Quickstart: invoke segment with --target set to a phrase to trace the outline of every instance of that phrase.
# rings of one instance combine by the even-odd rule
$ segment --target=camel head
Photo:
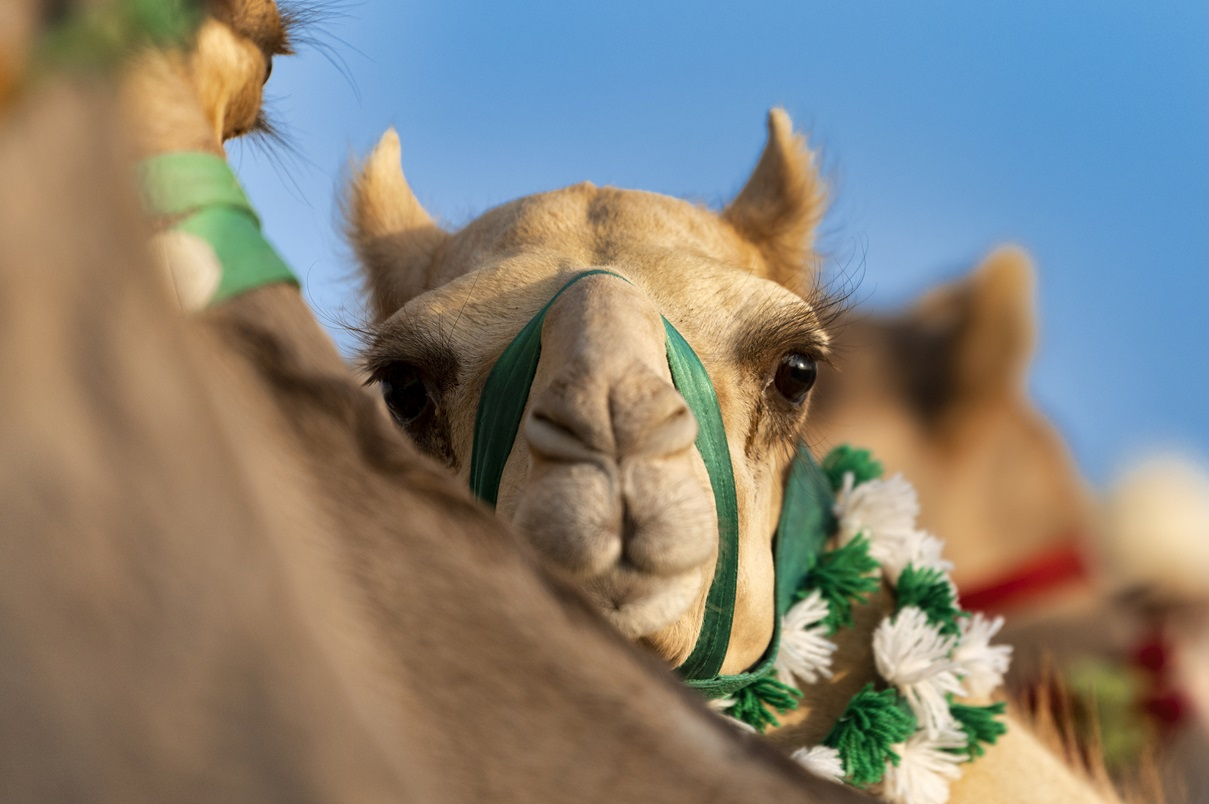
[[[922,526],[946,538],[946,554],[956,563],[955,578],[961,586],[978,586],[1039,553],[1092,530],[1086,488],[1060,435],[1028,396],[1027,379],[1036,337],[1035,269],[1027,253],[1007,246],[991,253],[968,276],[929,291],[907,310],[885,316],[863,316],[838,328],[834,347],[845,370],[826,376],[809,429],[812,443],[835,444],[852,439],[872,449],[889,471],[901,471],[918,488]]]
[[[203,20],[184,47],[148,49],[131,61],[123,85],[123,100],[140,148],[147,153],[182,151],[209,151],[220,154],[225,140],[265,129],[267,124],[263,112],[263,87],[270,75],[274,56],[292,54],[288,32],[292,18],[281,13],[273,0],[205,0]]]
[[[698,638],[719,549],[718,514],[703,458],[695,444],[699,426],[670,373],[664,319],[683,336],[709,373],[721,413],[735,481],[738,516],[738,575],[734,619],[722,672],[736,672],[753,664],[768,647],[774,621],[772,540],[782,499],[782,485],[805,420],[817,363],[828,355],[822,302],[812,294],[813,233],[824,209],[823,188],[810,152],[781,109],[769,115],[767,145],[744,189],[720,214],[662,195],[582,184],[524,198],[493,209],[455,233],[441,229],[424,210],[401,174],[399,140],[390,130],[362,165],[349,191],[349,233],[362,264],[375,321],[366,363],[396,421],[426,451],[468,479],[479,401],[488,375],[510,342],[561,289],[542,321],[540,359],[527,397],[525,417],[502,474],[496,507],[550,564],[576,579],[607,620],[675,665],[685,661]],[[592,275],[566,285],[589,268],[612,272]]]

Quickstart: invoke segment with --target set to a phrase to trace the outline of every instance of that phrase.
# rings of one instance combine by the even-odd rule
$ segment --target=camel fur
[[[183,316],[144,246],[148,235],[131,182],[134,154],[198,147],[221,153],[221,138],[250,119],[238,98],[258,96],[268,56],[218,16],[206,24],[253,63],[242,73],[257,86],[205,91],[196,80],[212,68],[200,50],[141,55],[122,85],[95,77],[47,76],[15,93],[0,114],[0,362],[6,381],[0,385],[0,517],[6,537],[0,584],[1,684],[0,799],[15,801],[357,801],[710,800],[857,801],[859,795],[810,778],[767,747],[725,726],[608,628],[567,587],[532,562],[510,532],[396,431],[355,381],[293,286],[267,286],[198,316]]]
[[[395,400],[400,428],[466,482],[475,412],[488,371],[514,335],[571,277],[588,268],[605,268],[627,279],[595,276],[580,280],[553,303],[542,331],[542,358],[528,399],[527,416],[504,473],[497,514],[517,527],[548,565],[582,585],[599,612],[674,667],[694,645],[713,568],[716,518],[701,461],[683,424],[686,412],[669,379],[658,320],[664,315],[691,343],[710,373],[724,418],[738,490],[740,517],[740,580],[735,625],[723,673],[747,669],[767,648],[772,625],[772,537],[791,448],[804,433],[810,403],[777,395],[778,367],[788,354],[823,361],[831,355],[828,299],[810,290],[811,234],[822,213],[822,184],[810,153],[782,110],[769,114],[767,145],[746,187],[721,214],[679,200],[585,183],[511,202],[487,212],[457,232],[442,231],[421,207],[401,172],[399,139],[389,130],[358,169],[348,192],[349,236],[360,257],[376,320],[364,367],[392,401],[393,388],[406,383],[413,396]],[[1112,801],[1014,723],[1018,735],[994,749],[997,761],[971,765],[953,792],[953,801],[1026,801],[1040,789],[1057,801]],[[833,684],[807,690],[797,725],[777,738],[794,745],[818,739],[851,692],[873,677],[870,662],[840,648]],[[867,646],[873,615],[852,639]],[[655,515],[662,505],[674,509],[672,518]],[[1037,770],[1026,778],[1017,772],[1025,764]]]

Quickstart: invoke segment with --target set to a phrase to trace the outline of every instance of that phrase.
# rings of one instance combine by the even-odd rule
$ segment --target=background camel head
[[[810,295],[813,232],[823,210],[823,189],[807,148],[783,111],[771,112],[767,146],[745,187],[721,214],[665,196],[582,184],[521,199],[491,210],[455,234],[440,229],[417,201],[400,171],[398,138],[388,131],[353,181],[349,202],[350,235],[364,267],[375,322],[366,364],[399,424],[428,452],[467,478],[476,410],[487,374],[516,333],[573,277],[588,268],[605,268],[625,278],[595,275],[573,284],[550,308],[542,332],[542,353],[523,425],[503,473],[498,508],[549,562],[577,579],[603,614],[631,638],[640,639],[675,665],[684,660],[696,641],[717,555],[717,520],[710,482],[694,442],[697,424],[670,378],[661,315],[687,339],[709,372],[721,407],[737,488],[740,532],[738,593],[732,637],[723,673],[748,667],[766,650],[773,624],[773,567],[771,549],[784,475],[805,419],[816,362],[828,353],[819,300]]]
[[[1026,393],[1036,334],[1035,270],[1028,255],[1016,248],[1000,248],[963,279],[932,289],[902,314],[855,317],[838,328],[834,347],[843,371],[826,373],[809,430],[812,442],[826,446],[852,439],[873,449],[890,472],[902,471],[921,495],[921,524],[946,540],[946,553],[956,564],[955,579],[961,587],[982,584],[1046,548],[1083,535],[1092,527],[1085,487],[1061,437]]]
[[[149,50],[132,60],[123,88],[123,98],[139,147],[146,153],[195,150],[222,153],[222,141],[265,129],[268,125],[262,111],[263,87],[271,73],[273,56],[292,54],[287,31],[293,20],[280,12],[273,0],[209,0],[202,4],[206,15],[185,49]]]

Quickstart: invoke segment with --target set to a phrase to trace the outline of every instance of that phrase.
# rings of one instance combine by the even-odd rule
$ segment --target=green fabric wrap
[[[730,695],[770,676],[779,646],[782,617],[793,603],[793,595],[816,561],[834,524],[830,487],[805,446],[800,446],[790,469],[774,546],[776,569],[776,613],[773,636],[763,657],[751,670],[731,675],[719,675],[729,644],[735,604],[738,569],[738,511],[732,463],[717,397],[705,367],[682,335],[664,318],[669,369],[675,386],[686,401],[698,424],[696,445],[709,474],[718,518],[719,550],[700,635],[688,659],[676,670],[687,684],[711,699]],[[548,310],[568,287],[591,275],[608,275],[629,281],[612,271],[593,269],[576,275],[553,295],[506,348],[488,376],[477,409],[470,470],[470,487],[477,497],[495,506],[504,468],[518,434],[541,353],[541,331]]]
[[[88,3],[74,10],[42,37],[34,57],[35,69],[44,71],[64,68],[88,71],[109,69],[144,45],[163,47],[179,46],[185,43],[203,18],[202,10],[197,0],[110,0],[102,3]]]
[[[778,619],[786,613],[796,601],[795,594],[803,585],[825,547],[828,538],[835,530],[838,524],[833,512],[835,500],[827,478],[816,463],[809,449],[803,444],[799,444],[785,486],[776,539],[776,604]]]
[[[168,230],[185,232],[200,238],[211,246],[222,268],[221,282],[210,303],[217,303],[262,286],[282,282],[298,284],[297,280],[284,261],[262,234],[259,219],[226,161],[217,155],[199,152],[164,154],[144,161],[139,168],[145,208],[152,216],[174,218]]]

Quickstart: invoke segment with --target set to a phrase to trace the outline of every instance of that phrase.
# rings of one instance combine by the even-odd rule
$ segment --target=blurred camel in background
[[[1035,273],[1028,255],[1018,249],[1004,248],[991,253],[967,278],[932,289],[902,314],[881,315],[855,309],[836,328],[837,371],[825,367],[809,438],[817,449],[862,436],[883,460],[888,470],[909,476],[921,496],[921,525],[944,536],[955,567],[954,579],[971,607],[1013,611],[1013,629],[1036,615],[1053,616],[1056,605],[1077,607],[1089,602],[1092,582],[1087,554],[1095,535],[1094,502],[1061,436],[1028,396],[1026,381],[1036,342]],[[1017,589],[1007,582],[1011,574],[1037,562],[1038,555],[1050,559],[1049,584]]]
[[[1078,696],[1099,685],[1106,746],[1117,769],[1135,766],[1139,750],[1148,746],[1177,765],[1170,776],[1197,800],[1209,795],[1207,779],[1195,777],[1201,762],[1178,757],[1204,749],[1205,704],[1192,708],[1185,694],[1195,692],[1209,665],[1202,656],[1209,602],[1209,498],[1203,473],[1172,462],[1136,467],[1103,498],[1094,494],[1080,475],[1060,434],[1028,396],[1027,379],[1037,339],[1036,278],[1031,258],[1019,248],[997,248],[966,277],[932,289],[905,310],[889,314],[854,310],[835,329],[836,370],[824,367],[809,439],[820,450],[858,437],[874,449],[890,471],[902,471],[920,493],[922,525],[945,537],[965,607],[1008,615],[1005,636],[1015,647],[1010,686],[1025,696],[1053,661]]]

